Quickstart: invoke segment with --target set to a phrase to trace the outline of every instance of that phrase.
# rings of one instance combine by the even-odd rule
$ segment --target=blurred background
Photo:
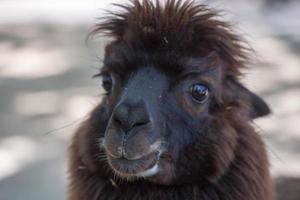
[[[102,49],[106,42],[105,38],[95,40],[88,45],[85,41],[89,29],[103,13],[103,8],[110,9],[109,5],[112,1],[96,0],[0,0],[0,200],[54,200],[65,199],[65,194],[67,181],[66,164],[66,151],[72,134],[81,121],[85,120],[90,110],[101,100],[100,80],[90,78],[98,71],[101,65],[100,61],[103,55]],[[279,199],[292,200],[300,200],[300,13],[300,1],[294,0],[230,0],[226,1],[216,0],[207,0],[202,2],[209,4],[214,8],[224,10],[226,14],[224,18],[234,24],[239,32],[243,34],[257,52],[253,57],[253,64],[247,73],[245,79],[247,86],[262,96],[272,108],[273,114],[268,117],[254,121],[262,131],[262,135],[266,143],[271,162],[271,169],[279,191]]]

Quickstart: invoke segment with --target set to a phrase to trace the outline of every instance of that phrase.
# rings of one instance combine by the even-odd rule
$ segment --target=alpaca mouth
[[[100,139],[100,148],[104,149],[108,163],[111,168],[116,175],[122,178],[130,179],[133,178],[144,178],[151,177],[157,174],[160,170],[159,163],[161,158],[166,151],[167,147],[167,143],[163,142],[164,141],[159,140],[150,145],[148,149],[144,155],[140,153],[139,155],[133,156],[129,156],[122,148],[122,154],[119,156],[112,154],[106,144],[105,138]]]
[[[154,152],[141,158],[134,160],[129,160],[122,157],[123,158],[114,158],[108,155],[107,154],[108,162],[109,164],[114,171],[117,175],[124,178],[139,177],[149,177],[155,175],[159,170],[158,164],[159,158],[159,154],[158,152]]]

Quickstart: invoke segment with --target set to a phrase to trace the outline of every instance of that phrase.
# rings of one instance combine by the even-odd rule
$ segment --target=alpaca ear
[[[232,87],[233,94],[233,98],[238,99],[239,99],[244,102],[246,102],[249,106],[249,116],[253,119],[265,116],[271,113],[271,111],[269,107],[265,101],[260,97],[252,92],[235,79],[231,79],[229,80],[230,84],[231,89]]]

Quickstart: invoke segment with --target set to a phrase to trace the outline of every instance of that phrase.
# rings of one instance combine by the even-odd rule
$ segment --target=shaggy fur
[[[156,199],[169,200],[274,200],[273,189],[268,168],[268,161],[264,145],[259,135],[252,126],[252,119],[269,114],[269,108],[260,98],[241,85],[238,80],[247,60],[247,49],[239,37],[232,31],[227,23],[218,20],[218,13],[201,4],[191,1],[168,0],[163,4],[147,0],[133,0],[127,5],[117,5],[122,9],[105,17],[93,30],[93,34],[106,34],[114,39],[106,48],[104,64],[101,74],[106,73],[116,74],[114,91],[105,95],[101,103],[94,109],[89,118],[84,122],[76,133],[70,148],[69,165],[70,180],[68,198],[70,200],[152,200]],[[106,150],[99,145],[102,140],[109,137],[108,128],[113,126],[111,120],[116,111],[116,106],[125,98],[136,99],[135,95],[149,95],[145,90],[128,93],[132,84],[142,74],[154,74],[153,85],[157,89],[151,92],[159,97],[151,111],[157,114],[153,123],[160,135],[156,136],[168,144],[160,160],[161,173],[150,178],[126,177],[115,172]],[[184,85],[195,79],[195,65],[201,72],[201,80],[210,85],[210,98],[204,105],[197,105],[183,92]],[[139,143],[147,146],[144,138],[150,140],[152,136],[139,133],[133,143],[133,147]],[[190,73],[182,82],[177,78]]]

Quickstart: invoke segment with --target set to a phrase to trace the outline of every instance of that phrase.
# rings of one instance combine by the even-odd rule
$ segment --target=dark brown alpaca
[[[95,27],[93,34],[106,34],[114,39],[106,48],[104,63],[100,73],[106,93],[101,103],[93,111],[88,120],[84,122],[75,135],[70,150],[70,171],[69,200],[202,200],[273,200],[273,190],[268,168],[268,161],[264,145],[259,135],[252,126],[252,119],[269,114],[269,109],[265,102],[238,82],[247,61],[247,51],[239,37],[232,32],[228,24],[218,20],[218,13],[193,1],[168,0],[162,5],[157,1],[145,0],[141,1],[135,0],[128,5],[118,5],[122,10],[111,14]]]

